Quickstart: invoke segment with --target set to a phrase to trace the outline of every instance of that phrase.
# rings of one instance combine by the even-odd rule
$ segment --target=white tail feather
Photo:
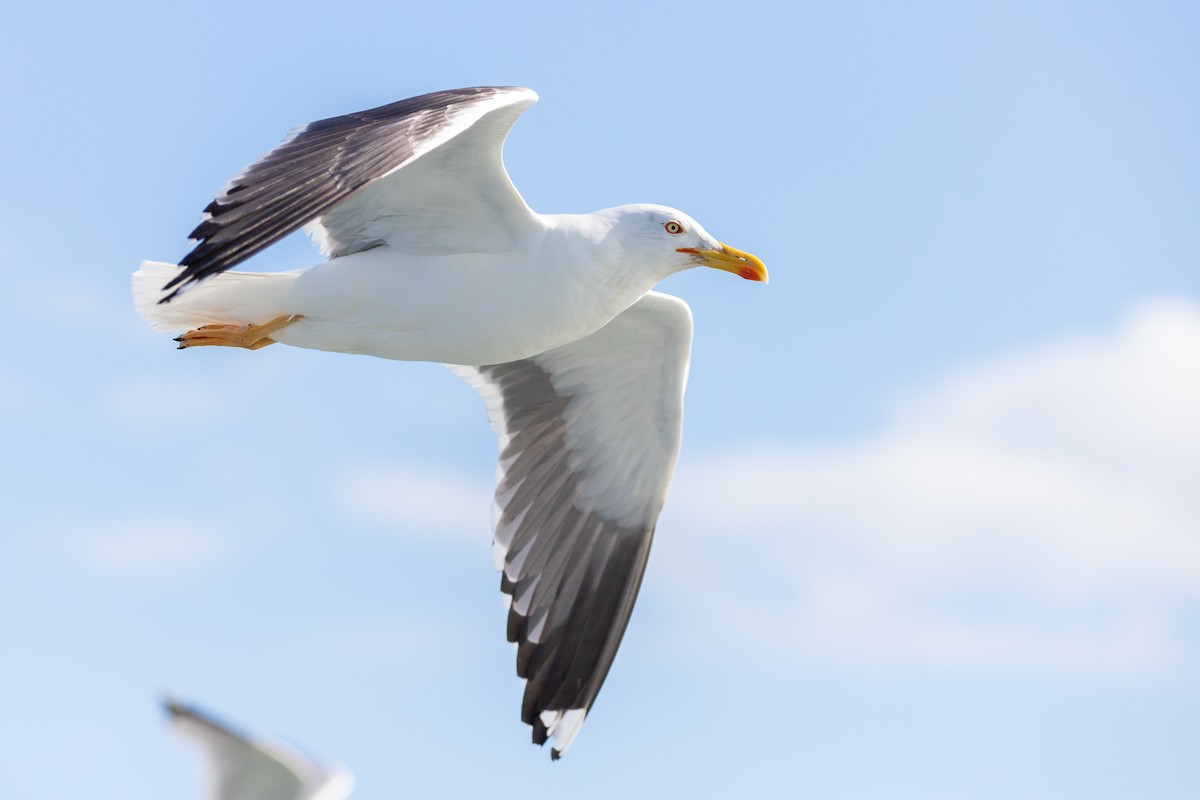
[[[178,295],[167,303],[158,303],[165,296],[161,287],[178,274],[180,267],[162,262],[143,261],[132,277],[134,303],[139,313],[157,331],[183,331],[209,324],[258,324],[292,312],[287,306],[287,298],[298,272],[266,273],[225,272],[208,278]]]

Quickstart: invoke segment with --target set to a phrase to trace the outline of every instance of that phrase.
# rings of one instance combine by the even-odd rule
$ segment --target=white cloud
[[[26,376],[6,368],[0,370],[0,411],[10,414],[25,411],[35,406],[37,400],[41,394],[40,389],[33,380]]]
[[[415,657],[449,666],[463,661],[477,643],[472,635],[474,631],[462,623],[457,615],[441,614],[436,606],[414,611],[401,611],[371,616],[358,614],[348,617],[324,620],[308,629],[290,635],[290,646],[312,658],[352,662],[405,664]],[[272,642],[272,647],[279,647],[279,642]]]
[[[360,465],[343,471],[334,480],[336,499],[343,512],[363,523],[383,527],[400,535],[430,536],[479,548],[489,540],[490,524],[488,514],[492,492],[491,487],[472,483],[450,473],[401,465]]]
[[[863,440],[823,446],[763,446],[682,463],[661,529],[655,572],[698,610],[693,617],[727,636],[744,637],[810,662],[863,665],[898,663],[1126,672],[1173,668],[1196,655],[1185,621],[1200,601],[1200,306],[1175,299],[1141,305],[1110,335],[1068,338],[974,366],[909,395],[886,428]]]
[[[69,532],[45,540],[46,544],[88,572],[120,580],[165,581],[202,574],[220,566],[232,555],[233,547],[230,538],[203,522],[165,517],[142,516],[126,519],[95,520],[71,525],[53,526]]]
[[[267,357],[245,351],[207,352],[208,348],[178,352],[165,334],[157,345],[178,358],[170,358],[174,371],[163,365],[152,374],[122,375],[114,368],[114,377],[103,389],[105,405],[116,423],[145,432],[199,428],[208,425],[219,425],[246,419],[246,409],[250,407],[274,418],[292,413],[292,407],[286,400],[290,392],[311,391],[311,385],[302,380],[297,384],[296,375],[305,352],[283,348]]]
[[[111,294],[101,281],[93,279],[87,273],[73,272],[69,281],[62,280],[62,271],[46,269],[40,276],[27,276],[20,290],[21,303],[13,305],[16,311],[36,319],[40,325],[53,329],[86,330],[94,336],[94,326],[111,328],[114,310],[132,315],[132,299],[115,309]]]
[[[231,400],[202,379],[177,376],[134,377],[121,380],[108,387],[107,398],[109,409],[119,423],[139,428],[174,428],[183,424],[194,426],[220,421],[228,417],[233,405]]]

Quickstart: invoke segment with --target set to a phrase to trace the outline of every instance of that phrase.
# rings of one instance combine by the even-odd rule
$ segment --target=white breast
[[[577,240],[552,230],[520,249],[499,254],[479,253],[420,255],[399,253],[386,245],[340,258],[301,272],[291,290],[287,313],[302,314],[305,319],[279,332],[278,341],[300,347],[365,354],[392,359],[477,365],[503,363],[529,357],[577,340],[601,328],[650,289],[654,278],[648,275],[645,283],[615,289],[606,282],[607,271]]]

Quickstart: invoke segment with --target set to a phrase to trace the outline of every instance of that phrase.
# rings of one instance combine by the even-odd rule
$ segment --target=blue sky
[[[1200,454],[1200,16],[1190,3],[606,4],[601,6],[365,3],[335,7],[293,5],[27,5],[16,12],[0,64],[4,101],[3,316],[0,548],[0,770],[11,797],[200,797],[200,761],[165,732],[155,698],[170,690],[254,729],[283,735],[354,770],[362,799],[536,790],[585,797],[774,793],[835,798],[1194,797],[1200,794],[1200,505],[1194,489]],[[585,211],[636,200],[680,206],[722,240],[760,256],[772,272],[768,288],[707,271],[676,275],[661,287],[689,301],[697,323],[683,450],[637,610],[611,675],[571,754],[557,765],[527,741],[486,532],[495,448],[476,396],[442,368],[286,349],[178,352],[133,314],[127,278],[140,259],[174,260],[212,191],[297,124],[445,87],[526,84],[543,97],[518,123],[505,151],[511,177],[537,211]],[[254,269],[296,268],[318,257],[296,236],[254,259]]]

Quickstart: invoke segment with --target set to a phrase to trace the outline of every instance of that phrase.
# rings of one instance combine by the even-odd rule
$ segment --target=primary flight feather
[[[216,345],[258,349],[272,343],[449,365],[483,396],[501,449],[495,504],[493,557],[509,607],[508,640],[518,643],[517,670],[526,683],[521,715],[539,745],[550,738],[555,759],[570,747],[607,674],[631,613],[678,450],[692,327],[690,311],[681,299],[650,291],[659,280],[684,269],[705,265],[765,283],[768,274],[759,258],[719,243],[687,214],[664,206],[637,203],[585,214],[538,214],[529,208],[509,180],[501,156],[503,141],[518,116],[538,98],[529,88],[480,87],[434,93],[299,127],[283,143],[235,176],[205,209],[193,249],[176,265],[144,261],[133,277],[137,309],[159,330],[182,331],[179,348]],[[302,226],[329,259],[311,268],[283,273],[243,273],[226,271]]]

